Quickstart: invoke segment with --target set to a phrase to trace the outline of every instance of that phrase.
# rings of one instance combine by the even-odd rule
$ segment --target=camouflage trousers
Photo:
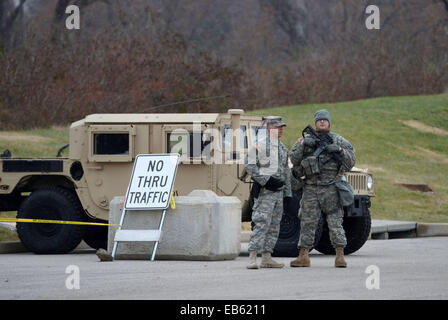
[[[283,191],[272,192],[263,188],[260,192],[258,199],[255,199],[253,208],[252,219],[254,226],[250,236],[248,251],[267,252],[272,253],[278,238],[283,211]]]
[[[345,232],[342,226],[343,218],[343,210],[340,204],[338,192],[335,185],[333,184],[327,186],[307,185],[303,186],[303,193],[299,212],[299,216],[301,223],[301,229],[298,247],[312,248],[314,244],[315,232],[322,212],[325,214],[329,230],[330,239],[333,247],[341,246],[345,247],[347,243],[346,239]]]

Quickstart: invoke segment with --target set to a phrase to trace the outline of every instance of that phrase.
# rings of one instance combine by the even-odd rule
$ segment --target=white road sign
[[[125,209],[138,210],[163,210],[167,208],[169,204],[177,170],[179,154],[141,154],[136,157],[131,177],[131,179],[126,196],[125,205]]]

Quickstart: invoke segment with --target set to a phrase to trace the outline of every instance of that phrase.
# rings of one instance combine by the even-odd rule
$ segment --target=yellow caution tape
[[[170,201],[170,205],[171,209],[174,209],[172,210],[176,209],[176,207],[174,199],[174,194],[178,192],[175,189],[172,193],[172,195]]]
[[[92,222],[70,221],[54,220],[34,219],[30,219],[4,218],[0,218],[0,222],[12,222],[33,223],[44,223],[61,224],[82,225],[108,226],[114,226],[118,227],[122,225],[119,224],[112,224],[100,223]],[[171,197],[170,202],[170,206],[172,210],[176,209],[176,207],[174,199],[174,194],[178,194],[176,190],[174,190]]]
[[[121,226],[118,224],[113,224],[99,223],[91,222],[71,221],[52,220],[36,219],[27,219],[7,218],[0,218],[0,222],[13,222],[34,223],[44,223],[63,224],[82,225],[86,225],[107,226]]]

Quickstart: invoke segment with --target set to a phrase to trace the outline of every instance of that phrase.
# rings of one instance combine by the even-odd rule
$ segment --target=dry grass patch
[[[430,133],[439,135],[444,136],[448,136],[448,131],[439,128],[426,125],[418,121],[414,120],[409,120],[403,121],[405,120],[400,120],[400,122],[417,130],[424,133]]]
[[[415,146],[415,149],[411,149],[399,146],[396,147],[404,154],[411,157],[423,159],[430,162],[444,164],[448,164],[448,157],[444,155],[428,149],[419,146]]]

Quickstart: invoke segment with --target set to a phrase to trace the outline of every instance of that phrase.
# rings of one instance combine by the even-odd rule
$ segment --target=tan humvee
[[[220,195],[238,197],[243,203],[242,221],[251,221],[250,177],[244,175],[243,159],[250,145],[255,142],[258,131],[263,125],[262,116],[246,115],[241,109],[231,109],[225,114],[212,113],[204,114],[93,114],[73,123],[70,128],[69,158],[22,159],[10,158],[0,158],[0,211],[18,211],[18,218],[65,220],[107,221],[109,214],[109,203],[114,197],[124,195],[128,186],[135,156],[139,154],[166,153],[176,152],[182,154],[174,187],[178,195],[186,195],[196,189],[209,189]],[[39,253],[69,252],[83,239],[94,248],[104,247],[107,236],[107,228],[86,226],[18,223],[17,230],[22,242],[32,251]],[[371,176],[367,171],[356,169],[346,174],[356,193],[355,206],[346,212],[346,216],[368,216],[369,199],[373,194],[373,185],[369,189]],[[298,216],[295,210],[291,216]]]

